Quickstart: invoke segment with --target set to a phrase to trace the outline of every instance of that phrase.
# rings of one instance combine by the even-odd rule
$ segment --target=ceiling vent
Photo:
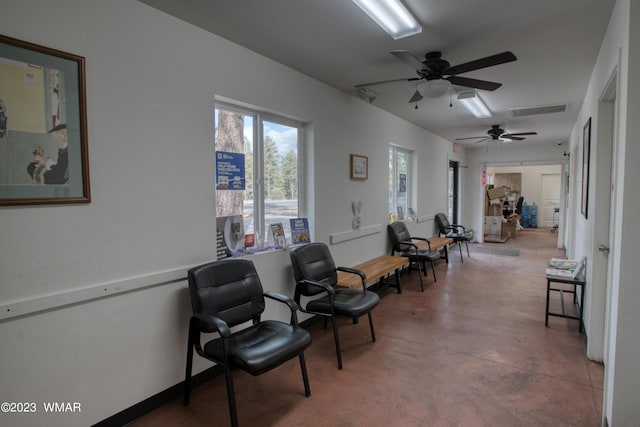
[[[565,112],[569,110],[569,104],[558,104],[556,105],[539,106],[533,107],[528,107],[516,108],[510,109],[513,117],[521,117],[535,115],[556,113]]]

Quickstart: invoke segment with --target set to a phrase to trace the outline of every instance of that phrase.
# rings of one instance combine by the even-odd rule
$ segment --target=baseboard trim
[[[141,417],[159,407],[183,395],[184,381],[181,382],[158,393],[114,415],[93,425],[92,427],[121,427],[126,425]],[[214,378],[224,375],[224,371],[221,366],[216,365],[197,374],[192,377],[192,390],[200,385],[205,383]],[[300,323],[300,325],[306,329],[318,320],[320,316],[315,316]]]

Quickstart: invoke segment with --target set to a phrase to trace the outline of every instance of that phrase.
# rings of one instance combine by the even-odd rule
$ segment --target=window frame
[[[253,231],[256,236],[261,236],[265,245],[267,244],[268,230],[265,217],[264,162],[265,153],[264,148],[264,122],[295,128],[297,132],[297,157],[296,161],[297,175],[297,209],[298,217],[306,217],[305,185],[303,172],[304,158],[304,123],[296,120],[255,108],[240,106],[230,103],[216,100],[214,107],[214,117],[219,109],[252,117],[253,121],[252,137],[253,161]],[[217,203],[217,191],[214,184],[214,202]],[[214,150],[215,152],[217,135],[214,128]],[[288,230],[290,225],[283,223],[283,227]],[[290,244],[290,235],[287,240]]]
[[[388,170],[391,177],[390,183],[393,188],[388,190],[393,201],[393,209],[390,213],[390,220],[392,215],[398,220],[404,220],[404,218],[397,218],[398,196],[398,186],[399,176],[397,172],[397,161],[399,152],[407,155],[407,161],[406,194],[407,200],[406,205],[406,209],[404,209],[404,216],[410,219],[409,208],[415,210],[413,202],[412,192],[414,180],[413,164],[414,158],[414,151],[390,142],[388,156],[391,157],[391,151],[393,154],[393,170]]]

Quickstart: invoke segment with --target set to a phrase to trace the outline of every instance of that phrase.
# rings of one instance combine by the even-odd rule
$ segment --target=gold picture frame
[[[85,77],[85,61],[84,57],[0,35],[0,140],[7,149],[0,151],[0,206],[78,203],[90,203]]]

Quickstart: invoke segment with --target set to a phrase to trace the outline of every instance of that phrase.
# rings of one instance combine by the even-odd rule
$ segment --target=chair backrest
[[[413,248],[408,245],[401,244],[396,246],[400,241],[411,241],[411,236],[409,231],[404,221],[396,221],[388,225],[387,230],[392,244],[396,250],[405,251]]]
[[[439,213],[435,215],[435,221],[438,228],[440,234],[446,234],[452,230],[450,228],[449,230],[450,224],[447,217],[444,213]]]
[[[297,283],[304,279],[325,283],[333,287],[337,284],[337,273],[335,263],[327,246],[323,243],[310,243],[305,245],[299,246],[291,249],[290,254],[291,261],[295,279]],[[296,289],[296,300],[300,294],[307,296],[315,295],[323,291],[320,287],[304,285],[297,284]]]
[[[524,197],[522,196],[520,196],[517,201],[515,209],[515,213],[520,214],[521,214]]]
[[[250,259],[231,258],[205,264],[188,270],[188,280],[193,312],[198,313],[214,314],[221,318],[231,326],[237,325],[252,320],[259,320],[261,315],[265,308],[263,289],[254,265]]]

